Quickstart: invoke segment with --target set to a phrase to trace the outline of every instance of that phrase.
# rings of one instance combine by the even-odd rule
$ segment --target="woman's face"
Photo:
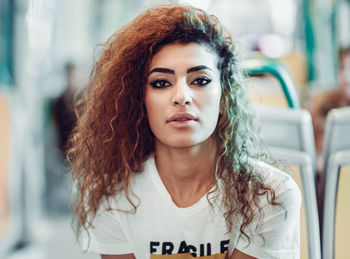
[[[220,72],[217,67],[218,61],[218,57],[205,46],[194,43],[184,44],[175,43],[163,46],[153,57],[148,75],[145,97],[145,104],[147,112],[149,125],[156,139],[156,144],[162,144],[170,147],[181,148],[194,146],[202,143],[210,138],[216,127],[218,120],[220,109],[221,92],[220,79]]]

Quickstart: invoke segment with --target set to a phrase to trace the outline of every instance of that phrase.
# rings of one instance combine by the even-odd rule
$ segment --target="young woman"
[[[101,56],[94,67],[89,85],[78,107],[78,123],[71,137],[71,147],[68,154],[78,191],[75,210],[77,229],[83,249],[102,254],[102,258],[189,258],[193,257],[242,259],[251,258],[299,258],[299,212],[301,200],[300,192],[291,177],[266,163],[253,128],[253,114],[249,107],[242,76],[238,65],[237,46],[229,32],[221,25],[217,18],[193,7],[170,4],[150,9],[141,14],[128,25],[115,33],[107,43]]]

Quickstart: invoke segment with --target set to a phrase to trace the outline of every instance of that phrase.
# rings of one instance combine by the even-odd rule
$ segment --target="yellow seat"
[[[306,152],[270,147],[273,156],[277,159],[285,161],[291,166],[291,172],[294,179],[298,185],[302,193],[303,200],[300,215],[301,216],[300,223],[300,229],[301,237],[300,241],[301,245],[300,252],[301,250],[301,259],[320,259],[321,255],[320,236],[318,211],[315,186],[313,169],[310,156]]]
[[[293,109],[285,107],[278,107],[256,106],[257,115],[261,123],[261,127],[259,133],[264,144],[268,146],[274,158],[288,162],[291,165],[296,165],[299,169],[293,175],[303,194],[303,208],[301,212],[301,250],[302,258],[317,259],[321,258],[320,232],[319,225],[318,209],[316,195],[316,154],[312,123],[310,114],[306,110],[300,109]]]
[[[350,165],[341,168],[338,179],[338,185],[336,207],[335,234],[335,247],[334,251],[336,259],[339,258],[350,258],[350,251],[349,240],[348,235],[350,231],[350,223],[349,219],[350,215]]]
[[[326,121],[324,145],[322,156],[322,160],[324,180],[324,200],[322,230],[322,253],[324,259],[345,258],[350,258],[350,252],[349,246],[345,240],[348,240],[349,223],[347,222],[350,215],[350,207],[349,188],[346,187],[350,185],[349,171],[350,159],[350,139],[349,135],[350,129],[350,107],[344,107],[331,110],[327,115]]]
[[[350,230],[349,218],[350,216],[350,168],[350,150],[336,152],[330,156],[326,172],[324,197],[323,220],[323,233],[322,240],[323,258],[335,259],[350,258],[350,248],[348,242],[348,234]]]

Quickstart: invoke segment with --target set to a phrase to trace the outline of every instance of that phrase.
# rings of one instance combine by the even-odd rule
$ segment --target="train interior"
[[[98,55],[102,45],[114,32],[133,18],[143,9],[166,1],[150,0],[0,0],[0,258],[17,259],[100,258],[99,255],[81,252],[73,231],[71,206],[74,195],[69,166],[63,154],[64,146],[75,119],[71,111],[74,93],[84,88],[88,81],[91,68]],[[237,38],[241,51],[241,65],[247,76],[247,88],[261,125],[259,133],[274,158],[285,162],[290,172],[301,189],[303,200],[301,212],[301,259],[317,259],[350,258],[350,248],[348,242],[350,202],[350,0],[344,0],[186,0],[173,0],[168,2],[187,3],[201,8],[217,16]]]

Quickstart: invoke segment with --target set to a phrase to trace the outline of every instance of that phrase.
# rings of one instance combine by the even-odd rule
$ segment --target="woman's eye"
[[[170,83],[168,81],[164,80],[156,80],[150,83],[150,85],[154,88],[162,88],[170,86]]]
[[[211,81],[211,79],[205,77],[201,77],[196,79],[192,82],[192,84],[202,86],[204,86],[210,83]]]

